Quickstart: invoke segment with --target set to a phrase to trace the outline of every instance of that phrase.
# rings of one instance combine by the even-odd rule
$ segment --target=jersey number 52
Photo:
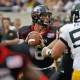
[[[80,42],[79,44],[80,40],[80,28],[74,30],[70,32],[69,32],[71,40],[72,40],[73,46],[75,48],[80,47]],[[77,43],[78,43],[78,44],[77,45]]]

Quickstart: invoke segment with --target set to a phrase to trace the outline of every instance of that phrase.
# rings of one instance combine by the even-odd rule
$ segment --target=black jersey
[[[28,46],[24,43],[22,44],[16,44],[7,46],[3,47],[5,46],[0,46],[0,80],[17,80],[17,79],[19,72],[20,72],[24,71],[24,67],[30,62],[29,57],[28,58],[27,53],[29,53],[29,51]]]
[[[73,68],[72,70],[73,63],[73,59],[71,57],[71,53],[69,51],[68,53],[64,53],[63,58],[59,65],[59,70],[64,70],[68,72],[68,71],[71,72],[72,72]]]
[[[58,70],[58,71],[53,74],[50,79],[51,80],[71,80],[73,70],[72,65],[73,67],[73,59],[71,57],[71,53],[69,52],[64,54],[62,59],[59,65]]]
[[[50,26],[48,26],[45,31],[46,32],[44,32],[41,34],[44,40],[45,47],[46,46],[48,46],[51,42],[55,40],[56,36],[56,27]],[[41,60],[37,60],[35,57],[35,56],[31,58],[32,62],[40,68],[43,68],[48,67],[53,63],[53,59],[49,57],[45,58]],[[25,26],[21,28],[20,28],[18,32],[19,32],[19,38],[23,39],[27,39],[26,38],[29,32],[34,31],[34,26],[33,25],[31,26]],[[35,54],[35,53],[34,52],[34,54]]]

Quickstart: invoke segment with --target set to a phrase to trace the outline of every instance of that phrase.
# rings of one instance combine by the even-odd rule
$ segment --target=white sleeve
[[[60,36],[59,34],[59,38],[67,47],[68,45],[68,38],[67,40],[68,31],[66,27],[64,29],[60,29],[61,31]]]

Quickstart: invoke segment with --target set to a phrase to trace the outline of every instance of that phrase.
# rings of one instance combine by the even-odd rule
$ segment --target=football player
[[[68,24],[64,25],[68,27],[63,27],[65,28],[63,32],[60,34],[59,39],[55,45],[52,49],[53,50],[51,50],[47,48],[45,48],[45,50],[41,53],[44,55],[49,55],[50,54],[53,58],[57,59],[58,58],[62,55],[62,53],[66,47],[70,47],[72,55],[73,61],[73,70],[74,68],[72,76],[72,80],[79,80],[80,78],[80,74],[79,76],[80,72],[80,3],[76,3],[78,4],[73,5],[71,11],[71,22],[72,20],[73,24]],[[49,50],[46,50],[47,49]]]
[[[19,36],[20,39],[24,39],[25,40],[27,36],[30,32],[35,31],[39,32],[41,34],[44,41],[45,46],[46,46],[54,40],[56,39],[56,31],[57,33],[56,27],[51,26],[52,22],[53,22],[52,19],[52,14],[47,7],[46,7],[42,5],[38,5],[40,6],[36,6],[33,10],[31,14],[33,24],[29,26],[24,26],[18,30]],[[44,74],[48,76],[49,79],[54,72],[54,70],[50,69],[53,67],[51,66],[53,63],[53,59],[49,57],[45,58],[40,54],[41,52],[39,44],[38,46],[34,47],[38,49],[35,50],[35,53],[32,54],[35,55],[31,57],[32,62],[40,68],[35,68],[34,66],[34,69],[42,70],[44,73]],[[44,48],[44,45],[43,46]]]
[[[73,58],[72,60],[71,55],[70,48],[68,47],[64,50],[63,54],[62,59],[59,65],[58,64],[58,68],[57,72],[56,72],[51,76],[50,80],[54,80],[52,79],[57,80],[71,80],[71,76],[73,71],[72,67],[73,63]],[[56,40],[55,40],[46,47],[46,49],[50,48],[48,49],[52,49],[58,40],[57,38]],[[59,36],[63,31],[64,33],[64,28],[65,30],[67,26],[65,26],[67,25],[63,26],[60,28],[58,34],[59,32]],[[48,47],[48,48],[47,48],[47,47]]]
[[[57,80],[71,80],[72,73],[73,71],[72,67],[73,63],[73,60],[71,56],[70,48],[68,47],[64,50],[61,62],[59,63],[57,72],[56,72],[51,76],[50,80],[54,80],[52,79]],[[48,48],[46,49],[50,48],[48,49],[52,49],[52,48],[56,43],[58,40],[56,40],[54,41],[47,46]],[[59,31],[61,35],[61,32],[65,31],[63,30],[68,26],[62,26]]]

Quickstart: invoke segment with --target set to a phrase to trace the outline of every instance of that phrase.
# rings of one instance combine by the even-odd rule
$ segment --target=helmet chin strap
[[[40,18],[42,17],[37,16],[37,20],[38,18],[37,23],[43,26],[44,27],[48,26],[49,25],[49,21],[48,23],[44,23],[44,19]]]

